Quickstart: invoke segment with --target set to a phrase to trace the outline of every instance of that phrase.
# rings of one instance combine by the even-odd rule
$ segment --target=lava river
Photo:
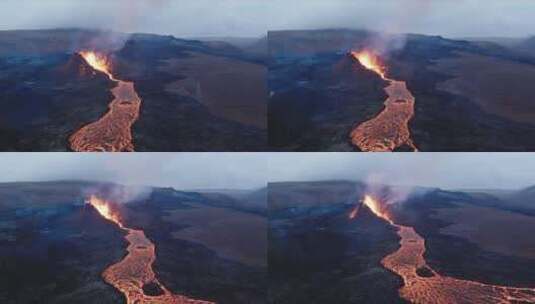
[[[441,275],[429,267],[424,259],[425,247],[425,240],[411,227],[395,224],[384,206],[370,196],[366,196],[362,204],[368,207],[373,213],[387,221],[398,229],[398,234],[401,238],[400,247],[397,251],[385,257],[381,262],[383,266],[402,277],[405,285],[398,291],[401,297],[413,303],[434,303],[438,304],[467,303],[483,304],[490,303],[535,303],[535,289],[490,285],[472,281],[457,279]],[[360,205],[350,214],[350,218],[356,217]],[[424,277],[417,272],[425,269],[427,273]]]
[[[362,123],[352,130],[350,135],[352,143],[364,152],[389,152],[393,151],[397,148],[405,145],[418,152],[418,150],[411,138],[409,127],[409,122],[414,115],[415,98],[408,89],[406,83],[388,78],[384,67],[373,53],[368,51],[363,51],[359,52],[353,52],[350,54],[366,68],[373,71],[391,84],[385,88],[388,97],[384,104],[384,108],[377,116],[372,119]]]
[[[107,113],[98,120],[83,127],[74,133],[69,139],[71,150],[79,152],[111,152],[134,151],[134,146],[132,138],[131,129],[134,122],[138,119],[141,104],[141,100],[136,91],[133,82],[124,81],[116,79],[112,74],[106,56],[93,52],[80,52],[80,54],[91,67],[95,70],[104,73],[113,81],[117,83],[116,87],[111,90],[114,98],[109,105]]]
[[[181,295],[174,294],[163,286],[158,280],[152,268],[155,258],[155,246],[145,235],[143,231],[124,227],[119,214],[113,210],[111,203],[92,195],[88,200],[87,203],[93,206],[104,218],[116,224],[123,230],[127,232],[126,239],[129,243],[127,250],[128,254],[119,262],[108,267],[102,274],[104,280],[125,295],[128,304],[161,304],[165,303],[178,304],[214,304],[211,302],[191,299]],[[159,295],[146,295],[143,290],[143,287],[150,284],[159,291]]]

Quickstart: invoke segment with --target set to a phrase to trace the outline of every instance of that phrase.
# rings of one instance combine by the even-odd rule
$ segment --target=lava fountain
[[[423,304],[434,303],[440,304],[463,303],[485,304],[490,303],[535,303],[535,289],[490,285],[472,281],[458,279],[441,275],[427,265],[424,256],[426,249],[424,239],[411,227],[396,224],[388,211],[388,203],[380,201],[367,194],[357,207],[350,212],[349,219],[355,219],[359,209],[365,206],[374,214],[396,228],[400,237],[400,249],[382,259],[381,265],[402,277],[404,285],[399,291],[400,296],[411,303]]]
[[[106,219],[116,224],[121,228],[123,228],[120,217],[119,213],[115,210],[113,209],[112,204],[106,201],[101,199],[94,195],[92,195],[87,201],[86,203],[92,205],[99,213],[102,216]]]
[[[127,248],[128,254],[119,262],[110,266],[103,272],[102,276],[105,281],[120,291],[126,298],[128,304],[214,304],[211,302],[191,299],[181,295],[174,294],[164,287],[158,280],[152,268],[155,258],[155,245],[147,238],[142,230],[136,230],[123,226],[120,215],[112,203],[93,195],[85,202],[94,207],[102,217],[118,225],[119,228],[127,232],[125,239],[130,243]],[[146,295],[143,290],[143,286],[152,286],[152,288],[158,290],[158,295]]]
[[[372,52],[368,50],[364,50],[359,52],[351,52],[352,56],[359,61],[359,63],[367,69],[372,71],[378,74],[382,79],[387,80],[386,75],[386,68],[381,62],[378,56],[377,56]]]
[[[114,97],[113,101],[109,105],[107,113],[98,120],[83,127],[70,136],[69,140],[71,149],[78,152],[118,152],[125,151],[129,152],[134,151],[134,146],[131,131],[132,126],[138,118],[141,104],[141,100],[136,91],[133,82],[123,81],[115,78],[112,73],[110,60],[106,55],[91,51],[83,51],[78,54],[97,72],[105,73],[109,79],[117,83],[117,86],[111,90]]]
[[[367,69],[376,73],[384,80],[390,83],[385,89],[388,97],[384,103],[385,107],[377,116],[372,119],[362,123],[352,130],[350,136],[352,143],[364,152],[390,152],[401,146],[408,145],[414,152],[418,151],[411,138],[409,127],[409,123],[414,115],[415,98],[408,89],[405,82],[391,79],[386,76],[387,69],[378,56],[373,52],[369,50],[364,50],[357,52],[351,52],[351,56]]]
[[[110,79],[111,80],[116,81],[118,80],[114,79],[112,74],[111,73],[110,63],[108,59],[105,55],[91,51],[81,51],[79,54],[91,67],[97,71],[99,71],[105,73]]]

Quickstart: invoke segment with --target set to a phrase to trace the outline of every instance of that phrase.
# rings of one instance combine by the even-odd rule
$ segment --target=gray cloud
[[[334,0],[221,0],[217,1],[209,0],[111,0],[107,1],[67,0],[3,0],[0,4],[0,29],[42,28],[61,27],[95,27],[130,32],[149,32],[182,36],[262,36],[268,30],[334,27],[365,28],[395,32],[411,32],[458,37],[471,36],[525,36],[535,34],[535,19],[531,16],[535,10],[535,1],[529,0]]]

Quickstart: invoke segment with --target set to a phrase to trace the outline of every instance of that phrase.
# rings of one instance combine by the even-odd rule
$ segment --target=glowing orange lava
[[[363,201],[363,204],[369,208],[373,213],[379,217],[384,219],[390,223],[392,223],[392,221],[389,216],[385,206],[381,204],[375,199],[371,196],[370,195],[366,195]]]
[[[94,122],[84,126],[70,136],[69,141],[72,150],[78,152],[130,152],[134,151],[133,139],[131,129],[133,124],[138,118],[141,105],[141,99],[135,90],[134,83],[132,82],[118,80],[112,75],[109,60],[105,55],[90,51],[83,51],[79,53],[91,67],[97,71],[103,72],[113,81],[118,83],[116,87],[111,90],[114,97],[113,101],[110,103],[108,112],[98,120]]]
[[[128,233],[125,238],[130,243],[127,249],[128,254],[119,262],[108,267],[102,274],[103,279],[121,292],[126,298],[128,304],[214,304],[213,302],[191,299],[181,295],[174,294],[162,285],[158,280],[152,266],[156,258],[155,251],[155,246],[146,236],[142,230],[137,230],[124,227],[121,221],[119,214],[113,210],[113,204],[92,194],[92,196],[86,202],[91,205],[106,219],[117,224],[122,229]],[[160,291],[158,295],[146,295],[143,290],[143,287],[148,284],[152,284],[156,289]]]
[[[359,61],[362,66],[369,70],[373,71],[379,75],[384,79],[387,80],[386,75],[386,68],[381,62],[379,58],[376,54],[369,50],[363,50],[358,52],[354,51],[350,53],[355,59]]]
[[[365,195],[363,200],[361,200],[359,204],[352,210],[349,216],[350,219],[355,219],[358,214],[359,209],[360,210],[361,206],[365,206],[377,216],[387,221],[391,224],[394,224],[388,212],[387,205],[381,203],[371,195]]]
[[[390,152],[401,146],[406,145],[415,151],[418,151],[411,138],[409,127],[409,123],[414,115],[415,98],[408,89],[405,82],[392,79],[386,77],[386,68],[377,55],[369,50],[365,50],[357,52],[351,52],[352,57],[356,59],[359,63],[367,69],[375,72],[384,80],[390,82],[389,86],[385,88],[388,98],[384,103],[385,107],[376,117],[362,123],[352,130],[350,134],[351,142],[362,151],[367,152]]]
[[[472,303],[476,304],[497,303],[535,303],[535,288],[520,288],[492,285],[466,280],[457,279],[441,275],[431,268],[426,262],[424,256],[426,249],[424,239],[411,227],[395,224],[379,201],[375,200],[367,194],[362,202],[377,216],[384,219],[398,229],[398,234],[401,238],[400,247],[397,251],[385,257],[381,262],[383,266],[402,277],[404,285],[399,291],[400,296],[412,303],[423,304],[429,304]],[[427,275],[420,275],[423,269],[427,270]]]
[[[99,198],[94,195],[91,195],[89,199],[85,202],[93,206],[99,213],[101,215],[108,220],[113,222],[119,226],[119,227],[123,228],[123,226],[121,222],[120,216],[118,212],[114,210],[112,210],[112,205],[108,202]]]
[[[97,52],[91,51],[81,51],[79,54],[83,57],[86,62],[94,69],[101,72],[105,73],[110,79],[115,81],[111,72],[110,64],[108,60],[107,56]]]

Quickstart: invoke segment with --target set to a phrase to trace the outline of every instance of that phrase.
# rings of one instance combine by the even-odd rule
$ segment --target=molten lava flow
[[[95,52],[88,51],[84,51],[79,53],[91,67],[97,71],[103,72],[113,81],[118,83],[116,87],[112,89],[114,100],[110,103],[108,112],[97,121],[84,126],[73,134],[69,139],[71,149],[78,152],[118,152],[125,151],[129,152],[134,151],[134,146],[131,131],[132,126],[138,118],[141,104],[141,99],[135,90],[134,83],[132,82],[118,80],[112,75],[109,61],[106,56]]]
[[[386,75],[385,77],[386,72],[386,68],[381,62],[378,56],[372,52],[368,50],[365,50],[357,52],[354,51],[350,54],[361,63],[360,64],[369,70],[373,71],[378,74],[384,79],[387,80]]]
[[[402,277],[404,285],[399,291],[400,296],[412,303],[422,304],[433,303],[441,304],[460,303],[472,303],[476,304],[495,303],[535,303],[535,289],[490,285],[472,281],[457,279],[440,275],[427,264],[424,257],[426,249],[424,239],[411,227],[395,224],[378,201],[367,195],[361,204],[366,205],[377,216],[386,220],[392,225],[398,229],[398,234],[401,238],[400,247],[397,251],[385,257],[381,262],[383,266]],[[421,276],[422,272],[427,274]]]
[[[87,203],[91,205],[106,219],[115,223],[122,229],[129,233],[125,237],[129,244],[127,249],[128,254],[119,262],[110,266],[104,271],[102,275],[105,281],[110,284],[123,293],[127,300],[127,304],[214,304],[211,302],[191,299],[181,295],[174,294],[163,286],[158,280],[152,268],[155,258],[155,245],[147,238],[142,230],[137,230],[124,227],[117,212],[113,210],[113,204],[107,201],[92,195]],[[158,291],[158,295],[148,295],[144,294],[143,287],[149,284]]]
[[[411,138],[409,127],[409,123],[414,115],[414,110],[415,98],[408,89],[405,82],[391,79],[386,76],[386,68],[381,62],[378,56],[367,50],[357,52],[352,52],[351,55],[363,66],[367,69],[375,72],[384,80],[390,82],[389,86],[385,88],[388,98],[384,103],[385,107],[376,117],[361,124],[351,131],[350,135],[352,143],[364,152],[390,152],[401,146],[406,145],[413,149],[414,151],[418,151]]]

